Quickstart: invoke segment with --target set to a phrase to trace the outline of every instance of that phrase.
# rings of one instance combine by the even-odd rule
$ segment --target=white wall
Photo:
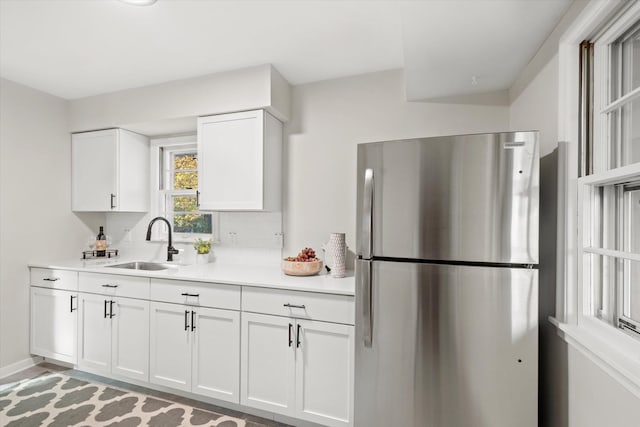
[[[78,257],[87,237],[94,232],[83,223],[101,219],[94,216],[87,216],[81,219],[70,211],[70,139],[68,131],[68,103],[64,100],[0,78],[0,370],[29,358],[29,277],[27,262],[36,259],[53,259]]]
[[[637,427],[640,423],[640,400],[632,394],[603,371],[595,366],[592,361],[579,351],[569,346],[568,356],[569,380],[568,384],[569,394],[569,427],[600,427],[604,426],[627,427]]]
[[[435,104],[405,101],[402,70],[394,70],[320,82],[292,87],[292,119],[285,127],[284,164],[284,222],[285,242],[284,255],[294,255],[305,246],[310,246],[319,251],[321,244],[327,242],[330,232],[346,232],[347,244],[351,250],[355,249],[356,149],[357,143],[416,137],[508,130],[508,106],[463,105],[458,99],[456,104]]]

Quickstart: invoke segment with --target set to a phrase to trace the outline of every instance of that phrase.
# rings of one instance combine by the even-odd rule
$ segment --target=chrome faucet
[[[146,240],[149,241],[151,240],[151,230],[153,225],[156,221],[160,220],[164,221],[167,225],[168,229],[168,240],[167,257],[167,261],[173,261],[173,255],[180,252],[172,246],[172,231],[170,222],[165,218],[160,216],[151,220],[148,226],[146,237]]]

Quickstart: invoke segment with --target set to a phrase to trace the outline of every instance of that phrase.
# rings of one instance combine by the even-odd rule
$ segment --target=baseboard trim
[[[34,356],[11,364],[0,368],[0,379],[16,373],[23,370],[36,365],[42,362],[44,358],[38,356]]]

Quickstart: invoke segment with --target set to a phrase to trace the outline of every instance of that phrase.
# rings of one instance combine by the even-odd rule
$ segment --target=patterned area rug
[[[0,386],[0,426],[13,427],[26,427],[49,426],[53,427],[86,426],[132,427],[139,426],[164,427],[192,426],[245,427],[245,420],[211,412],[137,393],[118,389],[108,385],[77,379],[58,373],[46,373],[38,377],[10,385]]]

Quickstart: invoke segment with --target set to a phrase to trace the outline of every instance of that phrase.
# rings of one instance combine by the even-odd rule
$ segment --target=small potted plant
[[[211,250],[211,239],[205,240],[199,238],[195,240],[193,245],[197,252],[196,259],[196,263],[200,264],[209,262],[209,254]]]

